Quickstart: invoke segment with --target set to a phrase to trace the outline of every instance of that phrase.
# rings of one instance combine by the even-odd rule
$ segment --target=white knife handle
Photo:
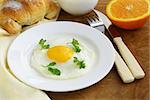
[[[135,58],[127,47],[123,41],[121,37],[117,37],[113,39],[115,40],[114,41],[118,48],[122,56],[129,68],[133,75],[136,79],[140,79],[144,77],[145,75],[144,71],[143,70]]]
[[[115,56],[116,54],[115,58],[115,62],[116,68],[118,72],[118,73],[125,84],[126,83],[130,83],[134,81],[134,78],[132,74],[124,61],[118,53],[119,52],[115,51]]]

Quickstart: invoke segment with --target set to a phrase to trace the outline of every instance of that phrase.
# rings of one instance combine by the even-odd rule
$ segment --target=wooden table
[[[136,80],[136,81],[130,84],[124,84],[119,77],[114,64],[114,66],[110,73],[102,80],[96,84],[92,86],[85,89],[73,92],[65,93],[59,93],[47,92],[48,94],[52,99],[53,100],[148,100],[149,98],[149,60],[149,35],[149,25],[148,21],[143,28],[137,30],[131,31],[121,30],[123,34],[123,37],[124,41],[128,47],[133,53],[134,55],[138,60],[142,66],[146,74],[145,78],[140,80]],[[60,15],[59,21],[60,20],[69,20],[82,21],[82,19],[79,15],[79,17],[69,15],[66,13],[62,11]],[[98,10],[104,13],[105,13],[105,7],[109,0],[100,0],[96,8]]]

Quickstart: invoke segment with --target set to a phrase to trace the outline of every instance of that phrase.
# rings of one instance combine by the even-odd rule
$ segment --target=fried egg
[[[57,39],[49,41],[47,41],[48,45],[49,43],[50,45],[49,49],[41,49],[41,48],[38,44],[33,51],[31,58],[31,63],[32,67],[46,77],[54,79],[70,79],[79,77],[83,75],[84,75],[89,72],[92,67],[93,64],[95,60],[95,54],[93,50],[87,46],[86,45],[82,40],[76,39],[78,40],[80,44],[81,52],[77,53],[74,50],[71,44],[72,39],[68,38],[60,38],[62,39]],[[52,67],[60,70],[61,74],[62,75],[55,75],[49,71],[48,70],[46,66],[52,62],[56,62],[56,65]],[[81,60],[84,60],[86,67],[81,69],[75,62],[74,64],[74,57],[76,57]]]

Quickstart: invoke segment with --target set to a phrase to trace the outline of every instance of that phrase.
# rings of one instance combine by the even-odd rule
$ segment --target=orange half
[[[115,25],[119,27],[125,29],[130,29],[128,30],[135,29],[142,27],[148,19],[150,15],[150,1],[148,0],[113,0],[111,1],[110,1],[106,8],[106,13],[107,15]]]

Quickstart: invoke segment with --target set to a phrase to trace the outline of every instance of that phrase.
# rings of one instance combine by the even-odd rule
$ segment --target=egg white
[[[47,67],[44,67],[47,65],[52,62],[55,62],[51,60],[50,60],[47,55],[47,51],[48,51],[47,49],[43,50],[38,46],[34,48],[31,58],[31,63],[32,67],[42,74],[43,75],[49,78],[56,79],[70,79],[79,77],[83,75],[84,75],[89,72],[95,60],[95,55],[93,51],[91,50],[93,49],[88,48],[84,43],[77,39],[78,40],[80,44],[81,51],[82,52],[78,53],[75,52],[73,56],[70,60],[64,63],[58,63],[52,68],[56,68],[60,70],[61,71],[61,75],[60,76],[54,75],[52,73],[48,71]],[[62,39],[56,39],[53,41],[49,41],[50,47],[52,47],[60,45],[68,46],[68,47],[72,48],[72,45],[70,44],[72,40],[73,39],[68,38],[64,38]],[[73,61],[74,58],[73,57],[76,57],[80,59],[80,60],[84,60],[86,65],[87,66],[83,69],[80,69],[79,66],[76,65]]]

